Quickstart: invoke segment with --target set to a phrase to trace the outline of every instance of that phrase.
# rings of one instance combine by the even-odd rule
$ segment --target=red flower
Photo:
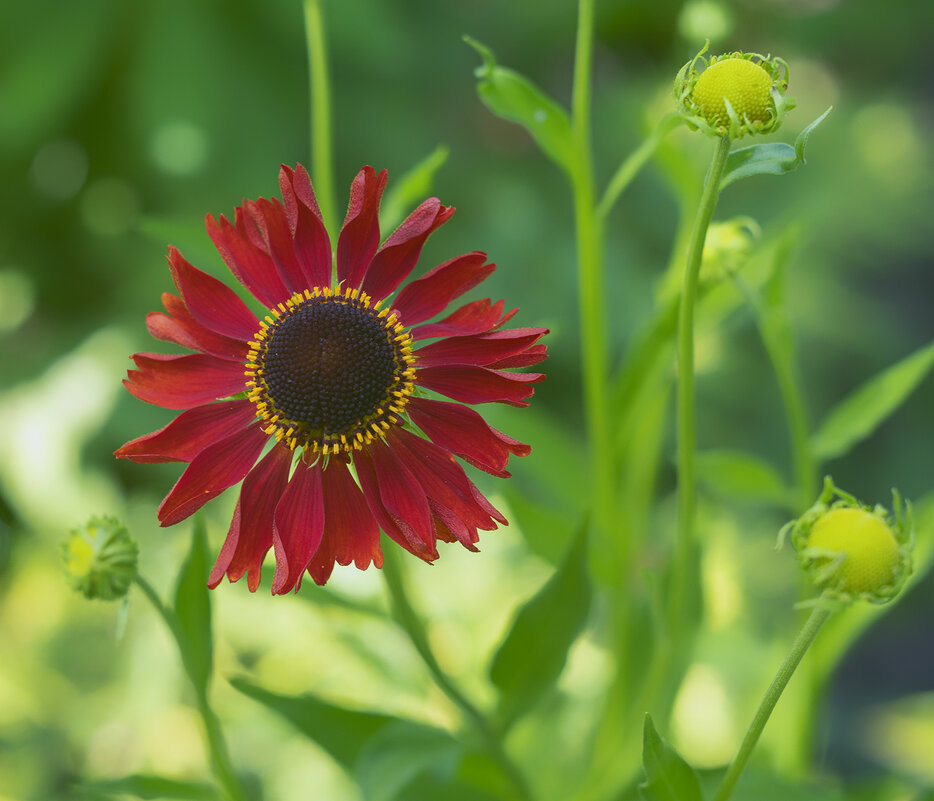
[[[125,385],[138,399],[183,412],[165,428],[126,443],[114,455],[140,462],[188,462],[187,468],[158,508],[161,525],[176,524],[236,483],[243,482],[229,532],[209,579],[210,586],[247,575],[250,590],[258,587],[263,559],[271,546],[275,553],[274,594],[297,589],[306,570],[318,584],[325,584],[336,563],[381,567],[380,529],[405,549],[429,562],[437,558],[436,540],[457,541],[475,552],[479,529],[490,530],[507,521],[475,487],[453,455],[495,476],[506,477],[509,455],[526,455],[531,448],[491,427],[469,405],[493,401],[524,407],[543,374],[510,371],[545,359],[544,328],[501,329],[516,311],[485,299],[467,303],[439,321],[427,322],[496,269],[481,252],[472,252],[443,263],[393,294],[414,268],[425,240],[455,211],[433,198],[424,201],[381,246],[377,211],[387,176],[366,166],[353,181],[348,212],[337,243],[334,277],[331,245],[306,171],[281,167],[282,200],[245,201],[232,222],[207,216],[208,233],[232,273],[270,312],[259,320],[230,288],[189,264],[174,247],[167,254],[178,295],[163,294],[166,313],[149,313],[146,324],[154,337],[197,351],[187,355],[136,354]],[[429,397],[436,392],[455,402]]]

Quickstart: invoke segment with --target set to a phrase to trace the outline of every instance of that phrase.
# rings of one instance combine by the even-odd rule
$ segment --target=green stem
[[[613,501],[613,462],[612,439],[610,435],[607,378],[608,365],[605,298],[606,289],[601,250],[602,230],[596,211],[591,145],[590,120],[591,108],[590,87],[593,44],[594,0],[579,0],[572,104],[572,124],[575,156],[571,176],[576,228],[582,375],[589,444],[593,507],[596,536],[592,538],[593,553],[601,553],[601,559],[592,564],[603,583],[619,584],[621,577],[618,571],[625,562],[625,541],[612,537]]]
[[[333,237],[339,222],[336,217],[331,129],[331,98],[327,48],[320,0],[304,0],[304,18],[308,55],[311,104],[310,130],[311,134],[312,176],[316,197],[326,226]]]
[[[679,497],[678,516],[678,534],[671,577],[669,620],[671,636],[676,643],[680,642],[687,600],[694,588],[687,586],[691,575],[691,561],[694,556],[694,524],[696,497],[695,453],[696,449],[694,359],[694,315],[704,243],[718,198],[720,182],[732,142],[728,136],[723,136],[718,141],[706,180],[696,218],[688,253],[684,284],[680,295],[677,354],[677,472]]]
[[[530,801],[533,796],[524,778],[508,754],[490,721],[467,697],[454,683],[439,664],[431,648],[421,620],[409,601],[401,566],[392,550],[386,548],[382,572],[390,595],[394,617],[407,635],[438,686],[463,713],[485,745],[491,757],[496,760],[506,777],[513,786],[516,796],[524,801]]]
[[[210,705],[206,688],[201,688],[192,680],[197,706],[204,728],[212,771],[228,801],[249,801],[233,768],[224,738],[219,719]],[[170,609],[165,606],[149,582],[138,574],[134,580],[168,628],[184,661],[184,635],[177,617]]]
[[[738,751],[712,801],[727,801],[751,754],[777,702],[802,658],[814,640],[820,629],[832,613],[828,608],[816,606],[807,620],[765,694]]]

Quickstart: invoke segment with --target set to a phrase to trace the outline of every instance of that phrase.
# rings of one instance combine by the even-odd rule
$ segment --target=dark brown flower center
[[[313,452],[335,453],[361,447],[396,423],[412,389],[411,338],[388,309],[380,310],[366,295],[355,290],[317,289],[296,295],[272,313],[255,338],[247,366],[247,375],[253,377],[249,398],[256,403],[259,416],[269,423],[267,432],[287,441],[290,447],[311,447]]]

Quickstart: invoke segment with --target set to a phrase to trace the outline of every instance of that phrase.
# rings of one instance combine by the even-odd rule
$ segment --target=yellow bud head
[[[834,562],[838,563],[832,581],[834,589],[851,594],[869,593],[891,585],[895,577],[899,561],[899,547],[894,532],[884,521],[871,512],[858,508],[834,508],[817,520],[812,528],[808,544],[812,549],[827,551],[827,556],[815,558],[815,566],[820,567]]]
[[[727,101],[739,119],[747,119],[755,123],[766,124],[772,111],[772,100],[771,96],[772,78],[766,70],[757,63],[740,58],[727,58],[711,65],[700,74],[692,94],[693,100],[702,110],[707,121],[714,126],[729,126],[730,118],[726,105]]]
[[[826,599],[846,603],[858,598],[875,603],[885,603],[899,594],[912,570],[911,554],[913,545],[911,506],[893,490],[893,516],[880,506],[872,508],[864,505],[851,495],[835,487],[831,479],[827,476],[823,491],[814,505],[798,519],[788,524],[780,536],[780,542],[786,531],[790,531],[800,564]]]
[[[674,83],[674,92],[681,115],[692,129],[699,129],[711,136],[736,139],[748,134],[770,133],[780,126],[785,112],[794,107],[794,99],[783,95],[788,85],[788,66],[782,59],[763,56],[755,53],[734,52],[705,58],[706,46],[693,59],[682,67]]]

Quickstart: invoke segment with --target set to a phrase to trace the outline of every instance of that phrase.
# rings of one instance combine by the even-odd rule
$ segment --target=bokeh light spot
[[[207,140],[203,130],[190,122],[182,121],[173,121],[163,125],[156,130],[151,140],[150,151],[154,162],[164,171],[178,175],[185,175],[195,173],[203,166],[207,155]]]
[[[30,176],[35,187],[45,197],[55,200],[67,200],[75,196],[84,184],[88,171],[88,161],[86,153],[79,143],[69,139],[62,139],[49,142],[42,146],[35,155],[30,170]]]
[[[91,183],[82,195],[80,209],[82,220],[89,229],[102,236],[116,236],[124,233],[134,225],[138,216],[140,203],[137,191],[127,182],[118,178],[103,178]]]

